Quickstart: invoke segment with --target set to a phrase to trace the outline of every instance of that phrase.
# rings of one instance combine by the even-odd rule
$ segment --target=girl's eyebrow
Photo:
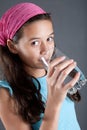
[[[29,41],[36,40],[40,39],[40,37],[32,37],[34,38],[30,38]],[[47,36],[54,35],[54,32],[52,32],[52,33]]]
[[[50,35],[49,33],[49,37],[51,35],[54,35],[54,33],[53,31]]]

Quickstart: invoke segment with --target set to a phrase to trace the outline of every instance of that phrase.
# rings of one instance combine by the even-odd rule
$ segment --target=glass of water
[[[77,65],[75,68],[76,69],[73,69],[67,77],[65,81],[66,82],[70,80],[70,79],[74,77],[77,72],[80,72],[80,77],[78,81],[74,86],[74,87],[68,90],[68,93],[71,95],[75,94],[75,93],[83,87],[87,85],[87,79],[81,70]],[[62,51],[55,47],[54,56],[53,54],[52,60],[58,57],[65,56],[66,56],[66,59],[66,60],[70,58],[68,57],[62,52]],[[43,63],[45,69],[47,70],[48,68],[48,64],[43,56],[42,58],[41,56],[41,59]],[[49,49],[49,51],[50,51],[50,50]]]

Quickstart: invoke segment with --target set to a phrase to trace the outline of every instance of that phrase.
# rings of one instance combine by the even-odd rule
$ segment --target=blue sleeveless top
[[[66,97],[62,105],[60,113],[60,117],[58,123],[58,130],[81,130],[78,123],[76,116],[74,102],[72,101],[67,97]],[[46,76],[43,76],[45,77],[37,78],[41,85],[41,89],[40,93],[41,91],[43,101],[46,102],[47,98],[47,87]],[[0,83],[0,87],[4,87],[4,88],[8,89],[11,95],[13,94],[13,92],[9,84],[5,80],[1,80]],[[42,118],[41,120],[32,125],[33,130],[39,130],[42,120]],[[33,78],[33,82],[34,82],[36,86],[36,88],[38,84],[37,83]],[[42,117],[43,119],[44,114],[41,114],[41,119]]]

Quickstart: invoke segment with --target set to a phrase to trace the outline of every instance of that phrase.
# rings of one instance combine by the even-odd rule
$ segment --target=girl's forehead
[[[51,21],[47,20],[38,20],[40,21],[32,22],[32,23],[27,25],[27,26],[24,27],[23,34],[21,40],[28,41],[29,41],[37,39],[43,39],[49,36],[54,34],[53,26]]]
[[[39,20],[34,22],[33,22],[24,27],[24,31],[23,29],[24,34],[28,33],[29,34],[33,34],[31,33],[36,34],[43,34],[44,32],[47,33],[52,33],[53,31],[53,26],[51,21],[49,20]]]

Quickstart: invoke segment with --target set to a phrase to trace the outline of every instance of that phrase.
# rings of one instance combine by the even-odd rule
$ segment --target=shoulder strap
[[[0,80],[0,88],[3,87],[1,88],[5,88],[9,89],[10,94],[13,95],[13,93],[12,89],[7,81],[3,80]]]

